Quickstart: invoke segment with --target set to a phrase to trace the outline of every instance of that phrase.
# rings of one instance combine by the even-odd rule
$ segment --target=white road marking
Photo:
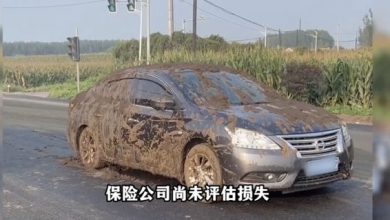
[[[37,100],[25,98],[7,97],[3,96],[2,99],[6,101],[13,101],[24,102],[40,104],[45,105],[60,106],[64,107],[68,107],[69,105],[68,103],[56,101]]]

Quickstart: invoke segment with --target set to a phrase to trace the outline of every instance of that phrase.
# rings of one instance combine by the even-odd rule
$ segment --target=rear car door
[[[104,105],[100,108],[105,111],[100,113],[102,120],[102,131],[104,151],[107,160],[111,162],[117,163],[121,163],[121,159],[123,158],[123,155],[127,155],[129,153],[124,151],[125,147],[125,141],[123,137],[123,133],[126,128],[126,123],[124,115],[128,109],[131,105],[130,100],[130,89],[131,87],[129,79],[120,79],[122,80],[113,81],[108,83],[103,91]],[[132,151],[130,154],[131,155],[135,154]]]

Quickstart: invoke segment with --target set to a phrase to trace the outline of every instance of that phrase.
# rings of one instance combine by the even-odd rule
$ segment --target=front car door
[[[149,79],[136,79],[133,95],[134,101],[134,106],[132,109],[132,116],[129,120],[133,125],[133,131],[137,140],[134,144],[135,159],[140,169],[169,176],[175,176],[175,172],[174,167],[178,167],[175,154],[180,152],[179,148],[183,133],[183,124],[177,114],[180,105],[174,95],[158,81]],[[164,103],[172,103],[167,107],[162,107]]]

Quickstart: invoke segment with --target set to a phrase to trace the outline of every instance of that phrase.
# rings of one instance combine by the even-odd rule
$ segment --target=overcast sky
[[[15,41],[65,41],[66,37],[74,34],[75,28],[79,28],[81,39],[126,39],[137,38],[139,34],[139,17],[126,11],[125,3],[118,3],[118,13],[109,15],[107,7],[107,0],[0,0],[3,6],[2,17],[4,32],[4,41],[8,42]],[[297,29],[300,17],[302,21],[302,29],[327,29],[335,38],[337,31],[337,26],[340,25],[341,40],[353,40],[357,31],[362,24],[362,19],[372,5],[371,0],[246,0],[209,0],[254,21],[276,29],[289,30]],[[262,30],[255,26],[225,13],[207,4],[202,0],[198,0],[199,15],[206,19],[199,22],[199,35],[206,36],[213,34],[218,34],[229,40],[237,40],[255,38],[262,36]],[[151,0],[151,32],[167,33],[167,0]],[[191,0],[174,0],[175,10],[175,30],[182,30],[182,19],[191,19],[192,15]],[[28,8],[32,7],[91,2],[93,3],[69,7]],[[187,24],[186,30],[192,32],[191,24]],[[218,18],[208,13],[216,14]],[[209,12],[205,14],[202,10]]]
[[[390,9],[390,1],[388,0],[374,0],[374,4],[373,8],[374,12],[374,19],[376,23],[376,29],[380,31],[380,32],[384,32],[389,35],[390,33],[390,17],[389,13]]]

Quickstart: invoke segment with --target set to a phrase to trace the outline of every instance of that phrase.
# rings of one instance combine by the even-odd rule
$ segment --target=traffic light
[[[108,0],[108,5],[109,3],[108,8],[111,13],[115,13],[116,11],[116,0]]]
[[[67,38],[68,42],[68,54],[72,60],[77,62],[80,61],[80,45],[79,38],[77,37],[69,37]]]
[[[128,0],[128,4],[127,5],[128,11],[132,12],[135,11],[135,0]]]

